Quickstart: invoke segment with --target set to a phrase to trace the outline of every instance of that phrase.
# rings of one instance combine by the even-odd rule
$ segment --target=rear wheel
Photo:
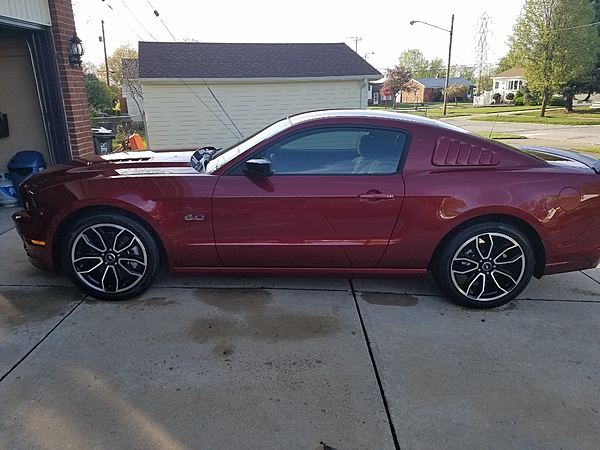
[[[453,300],[462,305],[474,308],[492,308],[508,303],[519,295],[528,284],[534,271],[535,257],[533,248],[527,236],[514,226],[502,223],[483,223],[470,226],[461,231],[451,238],[439,255],[434,265],[434,277],[440,286]]]
[[[143,293],[152,283],[160,269],[160,253],[154,238],[145,227],[135,220],[123,215],[98,214],[85,217],[71,228],[62,251],[62,258],[66,273],[75,285],[88,294],[96,298],[106,300],[125,300]]]

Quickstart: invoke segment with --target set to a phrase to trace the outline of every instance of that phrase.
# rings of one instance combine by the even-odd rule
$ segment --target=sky
[[[376,4],[354,0],[306,0],[286,3],[279,0],[223,0],[219,1],[185,0],[72,0],[77,32],[85,47],[84,61],[98,65],[104,61],[103,43],[99,39],[104,21],[106,47],[109,57],[118,46],[128,43],[137,48],[137,41],[151,41],[168,42],[190,40],[203,42],[294,43],[332,43],[345,42],[373,66],[382,72],[396,65],[402,52],[417,48],[427,59],[440,58],[447,62],[450,33],[421,23],[410,25],[410,21],[417,20],[449,30],[453,13],[455,17],[451,61],[453,65],[467,65],[478,66],[478,44],[480,40],[483,17],[487,17],[487,63],[496,64],[508,51],[507,40],[526,0],[505,0],[501,2],[488,0],[426,0],[422,2],[380,2]]]

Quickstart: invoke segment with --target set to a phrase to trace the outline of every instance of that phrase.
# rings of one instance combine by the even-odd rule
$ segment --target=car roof
[[[441,128],[464,133],[469,133],[468,130],[436,120],[421,116],[411,114],[388,111],[361,109],[339,109],[337,110],[323,110],[300,113],[289,117],[289,121],[293,124],[297,124],[314,120],[330,118],[375,118],[400,121],[432,126],[437,128]]]

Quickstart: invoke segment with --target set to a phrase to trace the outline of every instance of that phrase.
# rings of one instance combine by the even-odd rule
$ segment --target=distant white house
[[[525,83],[525,73],[523,68],[513,68],[500,73],[492,77],[493,84],[492,95],[492,99],[494,94],[499,93],[501,96],[501,100],[503,103],[506,99],[506,95],[510,93],[515,94]]]
[[[513,68],[500,73],[492,77],[492,90],[483,92],[482,94],[474,96],[473,101],[473,106],[486,106],[493,103],[493,98],[495,94],[500,94],[500,102],[506,102],[506,95],[510,93],[515,94],[525,84],[525,73],[523,68]]]
[[[235,144],[242,136],[247,137],[275,121],[292,114],[310,110],[333,108],[367,108],[368,82],[382,78],[382,74],[344,43],[319,44],[211,43],[185,42],[179,43],[139,42],[139,80],[142,86],[146,125],[146,134],[150,149],[189,149],[209,145],[223,147]]]

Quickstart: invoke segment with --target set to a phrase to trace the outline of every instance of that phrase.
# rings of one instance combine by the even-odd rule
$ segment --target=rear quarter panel
[[[565,259],[565,254],[589,246],[599,245],[597,236],[587,236],[600,212],[599,198],[593,194],[583,201],[579,207],[571,212],[560,208],[559,195],[564,187],[574,187],[582,193],[599,190],[599,177],[590,171],[571,168],[558,168],[491,141],[473,136],[466,136],[445,130],[433,132],[415,125],[411,129],[412,141],[403,173],[406,187],[406,198],[388,249],[380,263],[380,267],[395,267],[420,268],[428,266],[437,246],[444,237],[470,220],[488,217],[493,221],[502,216],[526,223],[540,236],[546,253],[546,262],[551,265]],[[432,163],[433,150],[440,137],[449,137],[484,147],[499,155],[499,163],[487,166],[452,166],[436,165]]]

